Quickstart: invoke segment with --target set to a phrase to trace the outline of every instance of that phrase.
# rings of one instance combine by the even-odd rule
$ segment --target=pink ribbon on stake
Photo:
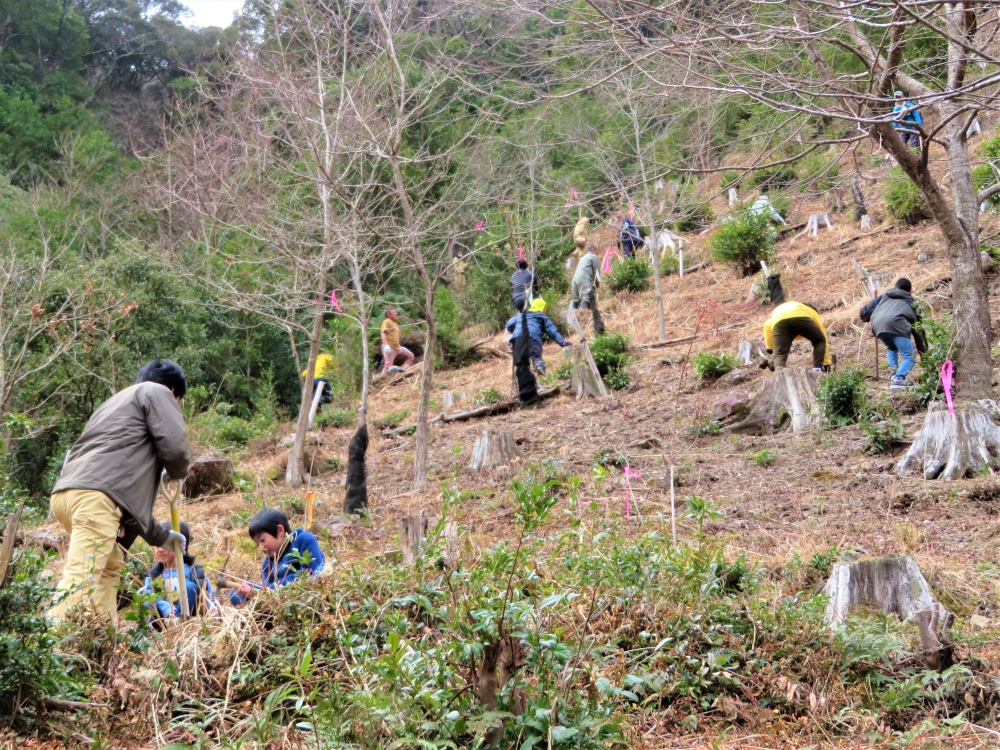
[[[641,478],[642,474],[638,472],[635,472],[627,465],[623,467],[625,479],[626,489],[625,501],[626,499],[625,510],[626,518],[630,518],[630,514],[632,498],[632,493],[629,478]]]
[[[574,200],[579,200],[579,197],[575,188],[571,187],[568,200],[566,205],[572,207]]]
[[[476,223],[475,228],[477,231],[481,231],[483,228],[485,224],[485,220],[482,220]]]
[[[338,313],[344,313],[337,299],[336,291],[332,289],[330,299],[330,304],[336,309]]]
[[[634,223],[635,219],[635,210],[634,201],[630,201],[629,208],[629,214],[630,218]]]
[[[518,254],[518,260],[525,260],[524,251],[524,250],[523,246],[521,246],[517,248]]]
[[[941,365],[940,375],[941,381],[945,396],[948,410],[951,415],[955,415],[955,409],[951,391],[953,382],[953,361],[947,360]]]
[[[602,265],[602,271],[606,273],[610,273],[611,269],[610,257],[613,251],[613,247],[609,247],[606,251],[604,257]]]

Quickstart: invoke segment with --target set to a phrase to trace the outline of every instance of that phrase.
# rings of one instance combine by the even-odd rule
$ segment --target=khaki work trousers
[[[66,528],[70,539],[66,562],[58,588],[60,592],[68,592],[64,599],[49,610],[49,616],[58,621],[66,620],[67,610],[81,605],[113,620],[117,610],[117,593],[124,561],[123,551],[116,543],[122,512],[108,496],[96,490],[71,489],[54,493],[51,497],[51,510],[54,517]]]

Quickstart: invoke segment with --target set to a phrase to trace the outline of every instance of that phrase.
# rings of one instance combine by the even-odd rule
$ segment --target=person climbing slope
[[[534,274],[529,268],[528,262],[523,259],[519,259],[516,264],[517,269],[511,277],[513,308],[519,312],[523,310],[529,299],[539,295],[538,282]]]
[[[633,257],[635,250],[641,247],[643,244],[642,234],[631,217],[622,211],[617,211],[616,216],[620,226],[618,236],[624,258],[629,258]]]
[[[593,316],[594,333],[599,334],[604,333],[605,328],[597,307],[596,290],[600,283],[600,261],[597,256],[598,246],[592,243],[587,248],[587,252],[580,261],[572,280],[571,288],[572,298],[571,309],[591,309]]]
[[[404,364],[408,366],[412,365],[415,358],[413,353],[401,345],[400,336],[400,329],[398,323],[398,313],[395,307],[389,307],[385,312],[386,317],[381,326],[382,351],[384,360],[383,373],[391,369],[399,356],[405,357]]]
[[[552,320],[544,312],[546,304],[544,299],[538,298],[531,303],[526,319],[529,339],[529,358],[538,374],[544,376],[546,372],[546,366],[543,357],[543,344],[546,336],[562,347],[570,346],[570,342],[563,339]],[[522,322],[523,315],[519,314],[511,318],[506,325],[507,331],[513,333],[510,343],[512,350],[516,349],[519,337],[524,334]]]
[[[905,99],[904,91],[896,91],[894,95],[895,105],[892,110],[893,116],[893,128],[898,131],[904,144],[908,145],[912,148],[920,148],[920,134],[918,129],[923,127],[922,115],[915,104]]]
[[[818,311],[810,305],[794,301],[789,301],[777,306],[763,326],[764,342],[768,354],[774,353],[773,368],[778,369],[787,367],[787,359],[793,342],[797,337],[809,340],[813,347],[812,364],[814,370],[822,370],[831,364],[827,335]],[[766,360],[760,367],[769,366]]]
[[[904,388],[908,385],[906,378],[916,362],[914,355],[914,343],[911,338],[915,340],[917,350],[923,353],[927,351],[926,340],[922,332],[914,329],[913,324],[920,320],[917,304],[911,295],[912,285],[908,278],[899,278],[893,287],[861,308],[860,315],[862,322],[870,322],[873,333],[885,346],[891,376],[890,389],[894,390]]]
[[[331,374],[335,371],[335,363],[333,357],[327,353],[318,353],[316,361],[314,371],[313,389],[312,394],[314,398],[318,387],[323,389],[320,404],[325,404],[330,403],[332,393],[329,379]],[[304,369],[301,374],[302,379],[307,376],[308,369]]]

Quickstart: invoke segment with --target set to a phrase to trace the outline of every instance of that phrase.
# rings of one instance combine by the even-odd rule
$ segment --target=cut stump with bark
[[[212,454],[207,454],[199,457],[192,462],[184,486],[185,495],[190,499],[211,495],[224,494],[233,488],[231,480],[232,466],[230,459]]]
[[[423,511],[418,511],[417,515],[401,518],[399,536],[401,560],[403,564],[412,565],[419,556],[422,545],[427,533],[435,528],[438,520],[436,517],[424,515]]]
[[[950,414],[944,402],[933,402],[928,409],[923,427],[916,436],[908,452],[893,469],[896,474],[902,476],[917,476],[948,481],[976,476],[986,470],[1000,467],[1000,428],[996,421],[1000,415],[1000,407],[993,399],[955,404],[955,415]]]
[[[944,670],[953,663],[953,647],[950,632],[955,617],[944,605],[937,601],[914,559],[909,556],[839,562],[835,565],[823,592],[830,599],[823,619],[835,626],[842,626],[853,608],[864,605],[876,605],[886,612],[896,614],[900,620],[913,619],[918,626],[925,663],[930,669]]]
[[[574,366],[570,372],[571,391],[572,391],[576,400],[584,400],[590,398],[598,398],[602,395],[600,386],[597,378],[587,362],[582,362]]]
[[[724,431],[742,434],[773,435],[788,426],[794,434],[807,431],[813,426],[817,417],[813,416],[816,388],[824,374],[809,367],[780,368],[766,381],[761,389],[749,402],[745,418],[738,422],[724,427]]]
[[[484,471],[500,466],[507,466],[511,460],[524,457],[515,440],[512,433],[495,431],[487,429],[478,438],[474,446],[470,463],[468,468],[474,472]]]

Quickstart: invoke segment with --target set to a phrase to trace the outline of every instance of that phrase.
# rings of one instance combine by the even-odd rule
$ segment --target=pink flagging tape
[[[336,310],[339,314],[344,312],[339,304],[335,290],[331,290],[330,303]]]
[[[951,415],[955,415],[955,408],[952,395],[953,375],[954,366],[952,360],[947,360],[941,365],[940,376],[942,385],[945,395],[947,407]]]

